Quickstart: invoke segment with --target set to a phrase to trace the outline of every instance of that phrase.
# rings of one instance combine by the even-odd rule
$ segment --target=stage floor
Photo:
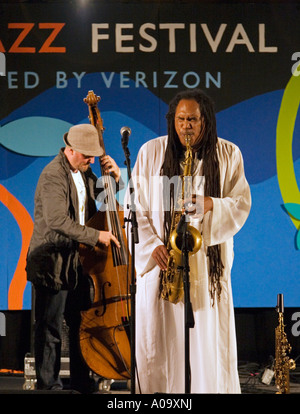
[[[265,384],[264,374],[266,369],[269,368],[259,366],[259,364],[246,362],[239,364],[239,372],[242,394],[276,394],[277,390],[273,376],[269,384]],[[25,389],[27,384],[22,373],[15,374],[7,373],[0,374],[0,394],[16,394],[29,392],[32,393],[40,393],[40,391],[28,390]],[[99,383],[99,391],[95,394],[130,394],[130,381],[117,381],[113,382],[106,380],[102,380],[96,377]],[[300,368],[290,372],[290,394],[300,394]],[[61,393],[77,394],[68,389],[68,378],[64,378],[63,381],[67,388]],[[53,393],[51,392],[42,392],[45,393]],[[54,392],[59,394],[59,391]]]

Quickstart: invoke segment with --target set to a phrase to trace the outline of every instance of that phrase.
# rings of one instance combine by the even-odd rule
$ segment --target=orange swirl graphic
[[[21,310],[23,306],[23,296],[27,281],[25,268],[26,266],[26,257],[29,244],[33,230],[33,222],[31,217],[25,208],[5,187],[0,184],[0,200],[9,210],[15,219],[21,231],[22,243],[21,250],[15,272],[10,284],[8,295],[8,310]]]

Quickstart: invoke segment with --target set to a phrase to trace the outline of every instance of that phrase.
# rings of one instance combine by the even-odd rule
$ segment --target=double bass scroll
[[[82,356],[91,370],[98,375],[104,378],[117,380],[130,378],[131,353],[129,336],[130,298],[129,290],[130,283],[128,270],[131,258],[128,252],[125,231],[123,226],[124,220],[124,214],[115,197],[115,193],[110,176],[103,171],[99,157],[100,167],[104,184],[106,209],[97,212],[86,225],[100,230],[111,231],[119,240],[121,247],[119,248],[113,243],[108,247],[99,244],[92,249],[84,245],[80,245],[80,258],[84,273],[89,276],[92,282],[94,294],[93,302],[89,310],[81,312],[80,339],[80,345]],[[104,128],[98,107],[100,97],[96,96],[93,91],[89,91],[84,101],[88,105],[90,123],[96,127],[101,145],[105,152],[103,137]]]

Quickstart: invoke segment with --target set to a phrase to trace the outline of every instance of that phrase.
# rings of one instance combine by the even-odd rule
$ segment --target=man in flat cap
[[[79,258],[79,243],[94,246],[99,243],[107,246],[112,242],[119,246],[119,242],[111,232],[98,230],[84,225],[96,212],[96,198],[100,190],[96,185],[97,179],[90,167],[96,157],[101,157],[101,163],[105,172],[112,175],[118,186],[120,182],[120,169],[112,158],[105,154],[100,145],[97,129],[91,123],[72,126],[64,136],[66,147],[61,149],[59,153],[43,170],[38,182],[35,195],[34,228],[27,256],[27,278],[34,287],[35,336],[34,343],[37,389],[63,389],[62,382],[59,376],[60,364],[63,320],[65,319],[69,327],[70,368],[71,388],[83,393],[93,392],[92,382],[89,376],[89,369],[83,361],[80,353],[79,344],[80,311],[90,305],[90,288],[87,278],[83,276]]]

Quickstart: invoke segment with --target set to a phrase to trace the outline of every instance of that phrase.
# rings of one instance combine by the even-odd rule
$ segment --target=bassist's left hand
[[[120,169],[113,158],[108,155],[106,155],[101,158],[101,164],[104,169],[104,171],[106,174],[110,174],[111,173],[114,177],[116,182],[118,183],[120,179],[121,173]]]

